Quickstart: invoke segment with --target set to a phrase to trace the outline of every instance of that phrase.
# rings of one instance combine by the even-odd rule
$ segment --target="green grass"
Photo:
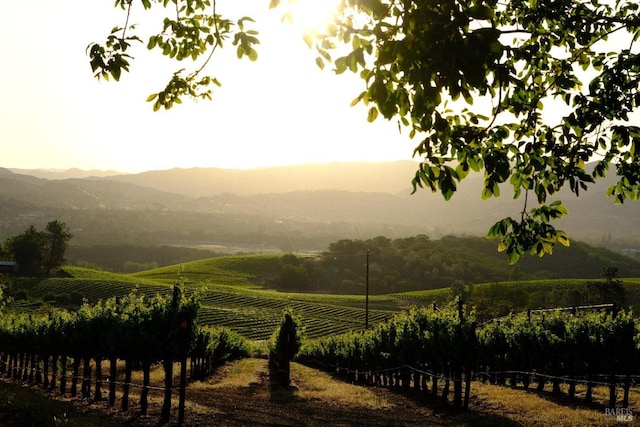
[[[281,254],[256,254],[252,255],[230,256],[188,262],[180,265],[171,266],[135,273],[131,277],[143,278],[174,283],[181,277],[184,283],[224,284],[238,286],[256,287],[255,278],[275,275],[279,270],[279,261]]]
[[[181,273],[186,290],[200,291],[203,306],[198,318],[201,324],[211,326],[226,326],[250,339],[266,340],[280,321],[283,310],[290,307],[301,316],[309,338],[363,329],[365,322],[365,295],[336,295],[281,292],[261,287],[261,283],[278,273],[280,254],[260,254],[222,257],[202,260],[126,275],[75,267],[66,267],[62,270],[68,277],[17,280],[17,287],[27,290],[31,299],[40,299],[47,295],[79,292],[91,302],[115,296],[127,295],[133,289],[144,295],[168,294]],[[520,281],[473,285],[473,294],[500,300],[511,299],[515,308],[533,301],[541,304],[536,306],[552,307],[560,304],[545,303],[545,299],[558,302],[556,296],[584,286],[587,280],[572,279],[566,280]],[[412,305],[429,305],[436,302],[440,307],[452,299],[450,288],[369,296],[369,326],[382,322]],[[640,307],[640,279],[625,279],[629,303]],[[24,302],[14,305],[17,311],[33,311],[33,304]]]

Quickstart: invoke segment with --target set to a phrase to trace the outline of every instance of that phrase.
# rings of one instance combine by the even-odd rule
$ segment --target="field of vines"
[[[467,407],[472,379],[478,379],[496,384],[533,388],[541,393],[546,388],[556,395],[561,393],[561,384],[568,385],[568,398],[578,399],[577,387],[582,387],[581,395],[587,403],[593,403],[593,388],[609,387],[608,408],[630,408],[630,388],[640,386],[640,323],[630,312],[606,310],[592,312],[546,311],[537,314],[525,313],[478,325],[473,317],[461,304],[457,307],[414,309],[368,331],[323,337],[305,342],[298,357],[303,363],[342,374],[349,380],[369,385],[406,387],[448,399],[452,391],[454,407]]]
[[[278,258],[273,255],[253,255],[224,257],[186,263],[181,266],[166,267],[132,275],[124,275],[74,267],[64,267],[65,277],[59,277],[36,280],[29,279],[19,284],[20,288],[27,290],[31,299],[45,299],[64,294],[79,293],[85,299],[92,303],[115,296],[125,296],[133,289],[140,295],[151,297],[155,295],[168,295],[176,282],[183,281],[186,293],[198,292],[202,306],[198,314],[198,321],[201,325],[226,327],[252,340],[265,340],[269,338],[285,309],[291,308],[302,317],[306,336],[311,338],[363,329],[365,324],[365,295],[329,295],[284,293],[263,289],[253,282],[259,272],[270,271]],[[369,324],[375,324],[388,319],[406,306],[406,301],[388,296],[371,296],[368,309]],[[32,311],[33,304],[23,306],[25,311]]]
[[[347,380],[369,385],[410,388],[452,401],[454,407],[468,407],[472,380],[568,394],[569,399],[583,399],[592,404],[593,388],[606,387],[609,391],[608,408],[632,407],[630,389],[640,386],[640,321],[630,312],[614,307],[580,311],[533,311],[480,322],[471,308],[461,303],[445,305],[441,302],[451,298],[451,289],[445,289],[370,297],[367,312],[370,329],[365,331],[365,295],[343,296],[279,292],[261,287],[261,281],[275,270],[277,255],[214,258],[130,275],[122,275],[79,268],[65,268],[59,277],[40,279],[16,279],[15,288],[29,294],[29,301],[42,300],[42,305],[16,306],[18,311],[0,318],[0,374],[38,383],[38,368],[53,367],[53,372],[39,374],[52,387],[66,388],[54,372],[72,370],[70,377],[81,381],[80,364],[90,367],[87,358],[94,358],[96,367],[105,359],[114,367],[117,360],[148,363],[167,359],[166,368],[178,359],[185,370],[188,347],[192,371],[205,370],[211,363],[212,343],[221,341],[206,327],[224,327],[229,341],[269,339],[287,308],[300,317],[306,339],[297,360],[305,364],[343,375]],[[546,283],[505,283],[503,291],[546,292],[585,285],[583,281],[561,281]],[[50,297],[74,293],[93,303],[48,315]],[[632,300],[640,290],[639,280],[624,280]],[[84,387],[80,392],[86,399],[90,392],[84,385],[72,383],[71,387]],[[95,385],[104,383],[97,367]],[[194,341],[185,343],[186,329]],[[499,291],[495,283],[483,286]],[[116,388],[110,383],[110,400]]]
[[[164,398],[161,420],[166,423],[170,417],[173,389],[173,367],[175,362],[180,363],[180,418],[184,419],[184,398],[187,376],[187,363],[189,359],[193,377],[204,375],[218,360],[249,356],[248,347],[240,336],[220,329],[216,331],[198,326],[196,320],[199,306],[195,298],[186,298],[180,287],[175,286],[169,296],[144,297],[133,292],[125,296],[106,299],[94,305],[85,304],[75,311],[58,310],[45,314],[0,316],[0,374],[30,384],[38,384],[63,395],[68,391],[73,398],[80,394],[83,399],[94,398],[97,402],[103,399],[103,393],[108,392],[109,407],[115,406],[117,386],[122,386],[122,410],[127,411],[134,364],[142,368],[144,380],[141,386],[140,405],[142,416],[147,414],[150,373],[153,364],[162,362],[164,373]],[[117,381],[119,360],[125,363],[124,381]],[[109,362],[109,371],[103,373],[102,362]]]
[[[312,338],[344,332],[351,330],[360,330],[364,328],[365,318],[365,310],[361,308],[356,308],[330,304],[331,298],[326,298],[327,302],[307,301],[284,297],[274,293],[258,292],[233,292],[226,290],[209,290],[202,293],[203,306],[199,315],[199,321],[207,325],[218,325],[227,327],[251,339],[262,340],[269,338],[279,321],[282,313],[285,309],[290,308],[302,317],[302,321],[305,328],[305,336]],[[369,309],[369,322],[373,324],[385,321],[392,316],[395,312],[384,310]]]

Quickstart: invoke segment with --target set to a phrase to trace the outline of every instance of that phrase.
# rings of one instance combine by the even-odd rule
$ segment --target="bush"
[[[272,377],[276,376],[281,386],[288,387],[290,384],[290,362],[298,352],[302,343],[302,328],[299,317],[294,315],[292,310],[288,308],[285,312],[281,323],[274,332],[268,343],[269,353],[269,363],[270,373]]]
[[[69,293],[63,293],[55,295],[54,299],[57,304],[62,305],[69,305],[71,302],[71,297]]]
[[[27,300],[29,299],[29,295],[28,291],[24,289],[19,289],[21,290],[16,291],[14,297],[15,300]]]
[[[47,293],[43,295],[42,300],[45,302],[52,302],[56,301],[56,294],[52,292],[47,292]]]
[[[69,294],[70,296],[70,300],[71,304],[80,306],[83,302],[84,297],[83,294],[76,290],[74,290]]]
[[[212,342],[211,349],[214,360],[219,361],[218,362],[238,359],[250,356],[251,351],[250,346],[245,338],[241,335],[227,328],[222,328],[212,331]]]

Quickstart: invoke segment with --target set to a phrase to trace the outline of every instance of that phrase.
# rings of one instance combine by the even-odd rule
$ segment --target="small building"
[[[11,274],[16,272],[17,270],[17,263],[13,261],[0,261],[0,274]]]

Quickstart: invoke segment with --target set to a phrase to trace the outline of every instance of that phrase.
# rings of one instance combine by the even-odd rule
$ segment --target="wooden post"
[[[459,408],[462,406],[462,378],[461,371],[459,367],[455,367],[453,372],[454,378],[453,377],[454,383],[454,402],[453,400],[454,407]]]
[[[81,390],[81,394],[83,399],[90,399],[91,381],[91,375],[90,358],[87,356],[85,356],[84,361],[84,365],[83,380]]]
[[[471,381],[471,369],[470,365],[465,367],[465,391],[464,396],[463,407],[466,411],[467,408],[468,410],[470,397]]]
[[[623,402],[622,404],[623,408],[628,408],[629,404],[629,392],[631,384],[631,380],[629,371],[627,371],[627,373],[625,377],[624,388]]]
[[[29,372],[28,381],[30,384],[33,383],[34,379],[35,372],[37,364],[37,355],[35,352],[30,355],[30,368]]]
[[[369,302],[369,268],[370,250],[367,250],[366,255],[366,274],[365,287],[366,291],[365,306],[365,330],[368,330],[369,326],[369,308],[368,310]]]
[[[114,355],[110,359],[110,363],[109,386],[109,407],[113,407],[115,405],[116,395],[116,391],[117,369],[117,359]]]
[[[123,386],[123,394],[121,406],[121,410],[125,413],[128,409],[129,401],[129,395],[131,379],[132,371],[132,361],[130,357],[125,360],[125,378]],[[144,388],[143,391],[144,393]]]
[[[81,361],[81,359],[77,354],[75,357],[74,355],[73,368],[72,381],[71,388],[70,392],[72,397],[76,397],[77,393],[77,385],[79,373],[79,369]]]
[[[67,370],[67,355],[63,354],[60,359],[60,393],[63,397],[66,391],[67,375],[66,368]]]
[[[50,389],[53,390],[56,388],[57,371],[58,359],[58,355],[54,354],[51,361],[52,369],[50,385]]]
[[[149,360],[145,360],[142,362],[143,376],[143,386],[140,397],[140,411],[142,415],[147,415],[148,405],[148,396],[150,384],[150,375],[151,363]]]
[[[172,386],[173,386],[172,380],[173,374],[173,361],[170,356],[166,355],[163,361],[164,373],[165,376],[164,381],[165,392],[164,393],[164,399],[161,414],[161,423],[168,423],[170,419],[171,403]]]
[[[613,372],[610,374],[609,383],[609,407],[611,408],[615,408],[616,406],[617,397],[616,388],[616,378],[614,373]]]
[[[102,363],[103,358],[99,355],[95,357],[96,373],[96,382],[94,394],[94,400],[98,401],[102,400],[102,367],[101,369]]]
[[[43,362],[43,374],[42,372],[43,378],[43,384],[44,388],[48,388],[49,384],[48,370],[49,368],[49,358],[47,354],[45,354],[40,358]]]
[[[181,361],[180,383],[179,400],[179,409],[178,422],[181,426],[184,422],[186,393],[187,367],[187,360],[186,355]]]

